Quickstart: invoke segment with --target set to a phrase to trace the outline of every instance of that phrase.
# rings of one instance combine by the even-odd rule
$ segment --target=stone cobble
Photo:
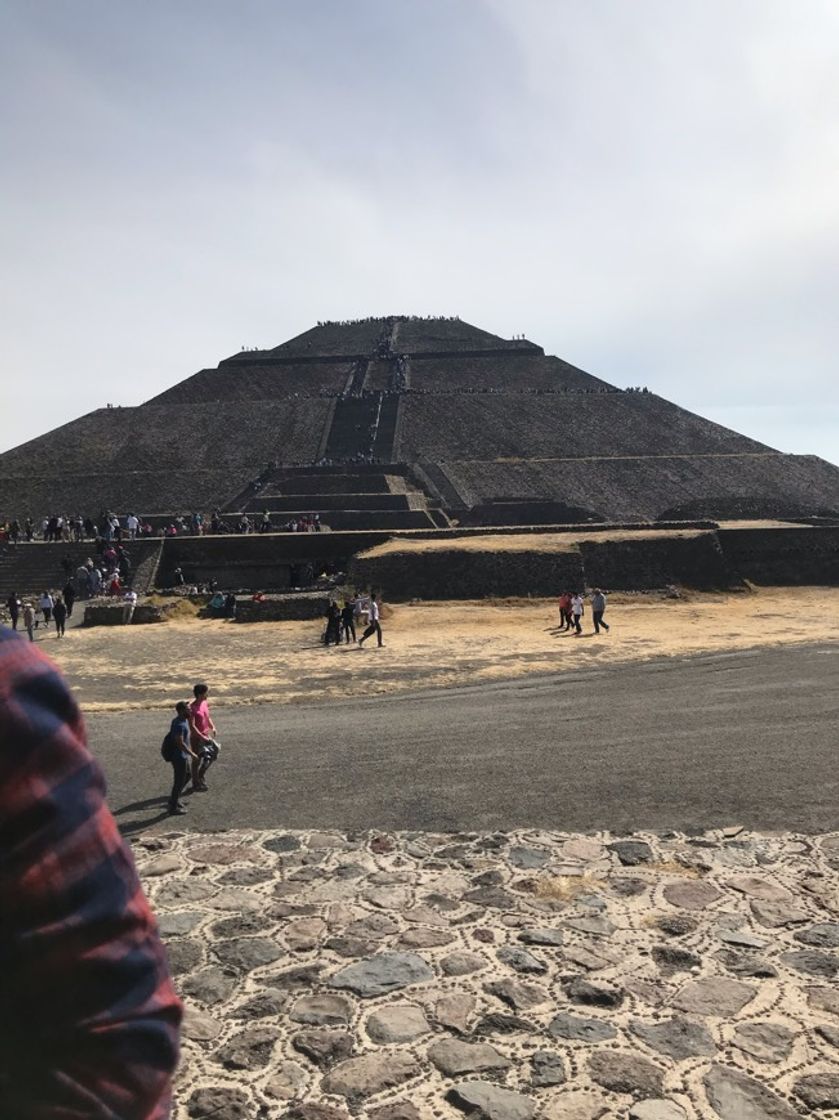
[[[700,835],[583,836],[541,831],[452,835],[253,831],[158,834],[133,841],[139,871],[155,908],[186,1010],[175,1120],[348,1120],[453,1120],[472,1113],[487,1120],[742,1120],[838,1115],[839,1101],[839,836],[760,835],[733,828]]]

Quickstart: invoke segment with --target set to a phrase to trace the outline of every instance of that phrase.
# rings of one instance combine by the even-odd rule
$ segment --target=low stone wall
[[[114,626],[123,624],[123,607],[121,603],[93,603],[85,606],[84,619],[83,625],[87,627],[94,626]],[[168,621],[169,611],[166,605],[162,606],[146,603],[139,603],[136,608],[133,617],[132,624],[139,624],[162,623]]]
[[[260,601],[255,601],[250,598],[237,600],[237,607],[235,621],[239,623],[248,623],[295,620],[308,620],[324,617],[329,600],[329,596],[322,592],[308,594],[275,596],[270,596]]]

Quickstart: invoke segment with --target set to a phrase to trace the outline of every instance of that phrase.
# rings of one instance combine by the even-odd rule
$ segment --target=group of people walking
[[[585,614],[585,595],[581,592],[572,593],[564,590],[559,599],[560,631],[573,631],[575,637],[581,636],[583,632],[582,620]],[[610,627],[604,620],[604,615],[607,605],[606,596],[599,588],[595,588],[591,595],[591,605],[594,633],[599,634],[603,628],[608,634]]]
[[[219,757],[220,749],[215,725],[210,714],[208,701],[209,687],[206,683],[197,683],[193,689],[193,698],[192,702],[180,701],[175,704],[176,715],[161,746],[161,756],[173,766],[173,783],[168,802],[168,814],[173,815],[183,815],[188,811],[181,798],[184,794],[208,792],[206,775],[210,767]]]
[[[335,645],[356,643],[359,648],[363,648],[364,641],[376,634],[378,648],[384,646],[381,624],[381,605],[376,593],[372,593],[368,598],[357,592],[345,599],[342,606],[335,600],[330,600],[326,612],[326,624],[322,637],[324,645]],[[360,638],[356,635],[361,628],[363,618],[366,619],[366,625]]]
[[[62,595],[45,590],[35,602],[29,599],[21,600],[16,592],[12,592],[6,600],[6,605],[12,629],[16,631],[21,620],[30,641],[35,641],[34,632],[39,626],[42,619],[46,629],[54,622],[57,638],[63,638],[65,634],[66,621],[72,614],[75,597],[75,590],[69,582]]]

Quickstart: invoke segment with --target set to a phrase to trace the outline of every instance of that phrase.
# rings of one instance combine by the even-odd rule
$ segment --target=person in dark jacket
[[[351,597],[345,601],[343,608],[341,610],[341,624],[346,644],[350,644],[350,640],[355,643],[357,639],[355,625],[355,600]]]
[[[12,592],[6,601],[6,605],[9,612],[12,630],[17,630],[18,623],[21,606],[21,602],[16,592]]]
[[[63,638],[65,635],[65,626],[67,615],[67,609],[65,604],[60,596],[55,599],[53,610],[53,617],[58,638]]]

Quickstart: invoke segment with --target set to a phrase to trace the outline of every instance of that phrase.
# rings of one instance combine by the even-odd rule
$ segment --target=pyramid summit
[[[219,508],[225,517],[267,509],[274,523],[303,510],[317,512],[331,528],[429,528],[453,524],[545,524],[836,515],[839,505],[839,468],[815,457],[784,454],[690,412],[651,392],[621,389],[552,355],[528,339],[506,339],[455,318],[398,315],[340,322],[324,322],[268,350],[244,350],[198,372],[137,407],[99,409],[0,455],[0,511],[6,518],[79,513],[95,517],[102,509],[131,510],[148,517]],[[173,439],[172,421],[188,403],[188,438]]]

